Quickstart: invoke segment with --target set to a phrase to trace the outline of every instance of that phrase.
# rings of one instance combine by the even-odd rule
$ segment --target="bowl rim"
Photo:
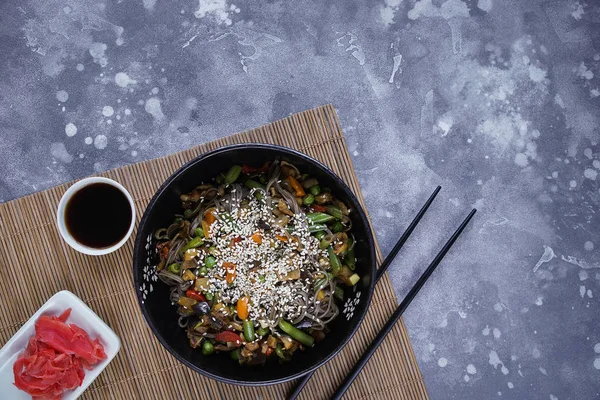
[[[145,209],[138,226],[133,252],[133,278],[137,301],[146,322],[154,335],[166,350],[179,361],[191,369],[209,378],[230,384],[246,386],[264,386],[283,383],[302,377],[316,370],[336,356],[348,343],[362,324],[370,306],[374,290],[377,262],[373,232],[366,212],[351,189],[339,176],[323,163],[304,153],[281,145],[248,142],[223,146],[199,155],[184,164],[165,180],[152,197]],[[149,218],[150,211],[168,187],[188,169],[194,165],[215,155],[246,148],[275,150],[280,153],[293,155],[317,166],[333,179],[355,205],[356,211],[366,227],[366,233],[371,259],[371,278],[368,288],[364,312],[359,315],[358,322],[345,339],[341,341],[328,356],[311,366],[299,372],[282,378],[259,381],[251,381],[229,378],[214,374],[194,364],[183,357],[159,334],[142,302],[142,297],[137,289],[141,283],[136,271],[142,268],[139,264],[137,254],[144,249],[145,239],[139,234]]]

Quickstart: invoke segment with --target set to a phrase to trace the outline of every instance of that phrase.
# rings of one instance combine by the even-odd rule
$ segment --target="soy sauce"
[[[67,203],[65,211],[65,220],[67,229],[76,241],[85,246],[100,249],[110,247],[118,243],[127,233],[131,224],[132,212],[128,199],[122,191],[111,185],[104,183],[96,183],[85,186],[76,192]]]

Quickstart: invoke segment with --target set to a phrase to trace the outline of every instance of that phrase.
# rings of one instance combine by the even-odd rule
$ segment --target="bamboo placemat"
[[[70,290],[87,303],[121,337],[122,347],[118,355],[83,395],[82,399],[284,399],[293,382],[265,387],[244,387],[225,384],[206,378],[182,365],[161,346],[145,323],[136,300],[131,271],[134,236],[116,253],[100,257],[85,256],[74,251],[60,238],[55,222],[55,213],[59,200],[70,184],[66,184],[0,205],[0,344],[4,344],[52,294],[64,289]],[[262,127],[211,142],[168,156],[115,169],[100,175],[120,181],[133,195],[139,220],[147,204],[159,186],[180,166],[202,153],[229,144],[249,142],[273,143],[297,149],[323,162],[344,179],[356,194],[360,202],[364,203],[335,110],[331,104],[290,116]],[[404,323],[400,321],[347,393],[347,399],[428,399]],[[397,306],[391,283],[386,274],[378,284],[367,316],[357,333],[342,352],[317,372],[303,391],[302,399],[321,399],[329,397]],[[381,254],[378,247],[377,254],[381,262]]]

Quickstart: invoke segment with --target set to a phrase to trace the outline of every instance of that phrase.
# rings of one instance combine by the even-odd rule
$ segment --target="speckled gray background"
[[[93,173],[169,153],[272,121],[292,113],[330,102],[336,106],[381,246],[387,252],[437,183],[445,187],[391,272],[398,296],[403,296],[436,250],[473,205],[480,211],[468,234],[463,237],[406,314],[406,321],[431,399],[596,399],[600,392],[600,337],[598,301],[600,294],[600,190],[600,3],[595,0],[398,0],[360,1],[138,0],[4,0],[0,5],[0,198],[2,202]]]

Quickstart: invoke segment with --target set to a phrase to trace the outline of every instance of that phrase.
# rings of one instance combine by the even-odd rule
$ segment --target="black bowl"
[[[347,185],[329,169],[319,162],[299,152],[279,146],[262,144],[243,144],[223,147],[200,156],[184,165],[161,186],[150,202],[140,222],[135,243],[133,259],[133,271],[137,297],[144,316],[152,331],[165,348],[183,363],[201,374],[227,383],[249,385],[263,385],[279,383],[299,377],[319,367],[337,354],[351,338],[364,318],[372,297],[376,267],[373,237],[364,211]],[[208,181],[222,171],[226,171],[232,164],[246,164],[258,166],[278,158],[292,163],[302,171],[315,176],[323,187],[330,187],[334,195],[350,206],[353,231],[356,241],[356,271],[363,279],[352,288],[345,288],[344,302],[340,307],[340,315],[329,325],[331,329],[324,340],[309,349],[295,353],[291,362],[280,364],[274,359],[259,367],[240,366],[225,354],[202,355],[200,349],[192,349],[189,345],[185,330],[178,326],[176,308],[169,302],[169,287],[158,280],[153,267],[156,263],[153,234],[157,228],[168,226],[172,222],[173,216],[181,210],[179,196],[190,191],[202,181]]]

